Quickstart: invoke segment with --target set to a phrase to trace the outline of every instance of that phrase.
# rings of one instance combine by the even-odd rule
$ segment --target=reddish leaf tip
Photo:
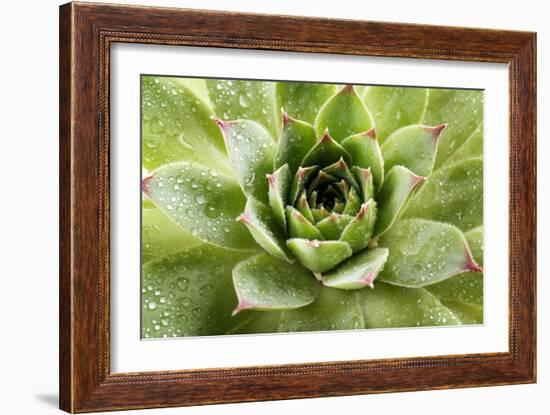
[[[293,120],[284,110],[285,109],[281,109],[282,123],[283,127],[285,127],[289,125]]]
[[[357,219],[362,219],[368,211],[368,205],[367,203],[363,203],[361,206],[359,211],[356,216]]]
[[[483,272],[483,268],[475,261],[469,249],[465,249],[466,262],[465,263],[462,269],[462,271],[468,272]]]
[[[306,220],[306,219],[299,211],[295,210],[293,210],[292,213],[295,218],[296,219],[300,222],[304,223]]]
[[[365,133],[365,135],[373,139],[376,139],[376,131],[374,127],[373,127]]]
[[[215,117],[213,119],[214,121],[222,131],[223,131],[227,130],[230,126],[231,122],[229,121],[223,120],[219,118]]]
[[[219,118],[213,118],[214,121],[218,126],[222,134],[224,141],[227,145],[227,141],[229,133],[232,123],[231,121],[226,121]]]
[[[353,84],[347,84],[342,88],[341,93],[350,93],[354,92],[354,88]]]
[[[269,186],[273,188],[274,188],[276,183],[276,179],[275,175],[271,174],[267,174],[266,176],[268,181]]]
[[[431,127],[424,127],[424,130],[430,133],[436,141],[438,140],[442,132],[447,126],[447,124],[442,124],[437,126]]]
[[[412,184],[413,189],[415,187],[426,179],[426,177],[413,174],[412,174],[411,178]]]
[[[141,182],[141,188],[142,192],[149,196],[150,194],[151,189],[150,188],[150,181],[152,180],[153,176],[154,175],[150,175],[148,176],[143,178]]]
[[[338,161],[337,164],[338,168],[342,169],[346,169],[347,167],[347,165],[342,156]]]
[[[362,277],[361,282],[372,289],[374,289],[374,281],[376,278],[377,274],[375,272],[371,272]]]
[[[326,128],[323,134],[319,140],[320,143],[332,141],[332,137],[330,136],[328,128]]]
[[[240,312],[244,310],[252,308],[254,305],[242,299],[239,299],[239,302],[237,306],[232,312],[232,316],[234,316]]]
[[[246,224],[250,224],[251,223],[251,219],[248,213],[244,212],[246,213],[242,213],[239,217],[237,217],[236,221],[238,221],[242,222]]]

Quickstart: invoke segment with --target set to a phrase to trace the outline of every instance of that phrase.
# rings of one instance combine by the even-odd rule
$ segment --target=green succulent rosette
[[[483,180],[482,91],[279,82],[142,77],[142,163],[147,172],[142,182],[144,197],[142,211],[142,337],[162,337],[471,324],[483,322],[482,234]]]

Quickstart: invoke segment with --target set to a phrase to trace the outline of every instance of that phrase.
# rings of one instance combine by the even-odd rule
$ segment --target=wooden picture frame
[[[83,412],[329,396],[528,383],[536,381],[536,33],[343,20],[98,4],[70,3],[60,7],[60,408],[69,412]],[[412,358],[296,364],[276,366],[135,373],[111,373],[110,364],[109,138],[109,94],[110,46],[119,43],[206,46],[222,48],[253,49],[503,63],[509,64],[510,179],[509,300],[509,352]]]

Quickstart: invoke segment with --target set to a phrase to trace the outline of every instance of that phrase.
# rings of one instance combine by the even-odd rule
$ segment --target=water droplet
[[[156,302],[150,302],[147,307],[149,308],[147,309],[154,310],[158,307],[157,306]]]
[[[186,297],[185,297],[181,299],[180,302],[183,307],[187,307],[191,306],[193,302],[190,298]]]
[[[199,292],[201,296],[206,297],[210,294],[213,289],[213,287],[212,286],[207,284],[200,288]]]
[[[206,199],[204,195],[202,194],[197,194],[195,197],[195,201],[200,205],[204,204],[206,201]]]
[[[239,98],[239,105],[245,108],[249,107],[251,103],[250,98],[245,95],[240,95]]]
[[[207,217],[211,218],[215,218],[218,217],[219,214],[217,209],[215,205],[209,204],[208,204],[205,209],[205,213]]]
[[[188,279],[183,277],[177,279],[177,285],[180,290],[184,292],[189,288],[190,283]]]

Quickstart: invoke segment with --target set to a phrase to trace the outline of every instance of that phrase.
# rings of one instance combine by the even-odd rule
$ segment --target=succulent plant
[[[482,323],[483,286],[482,265],[483,174],[482,91],[258,81],[146,77],[142,77],[142,108],[143,200],[142,337],[158,337],[469,324]]]

